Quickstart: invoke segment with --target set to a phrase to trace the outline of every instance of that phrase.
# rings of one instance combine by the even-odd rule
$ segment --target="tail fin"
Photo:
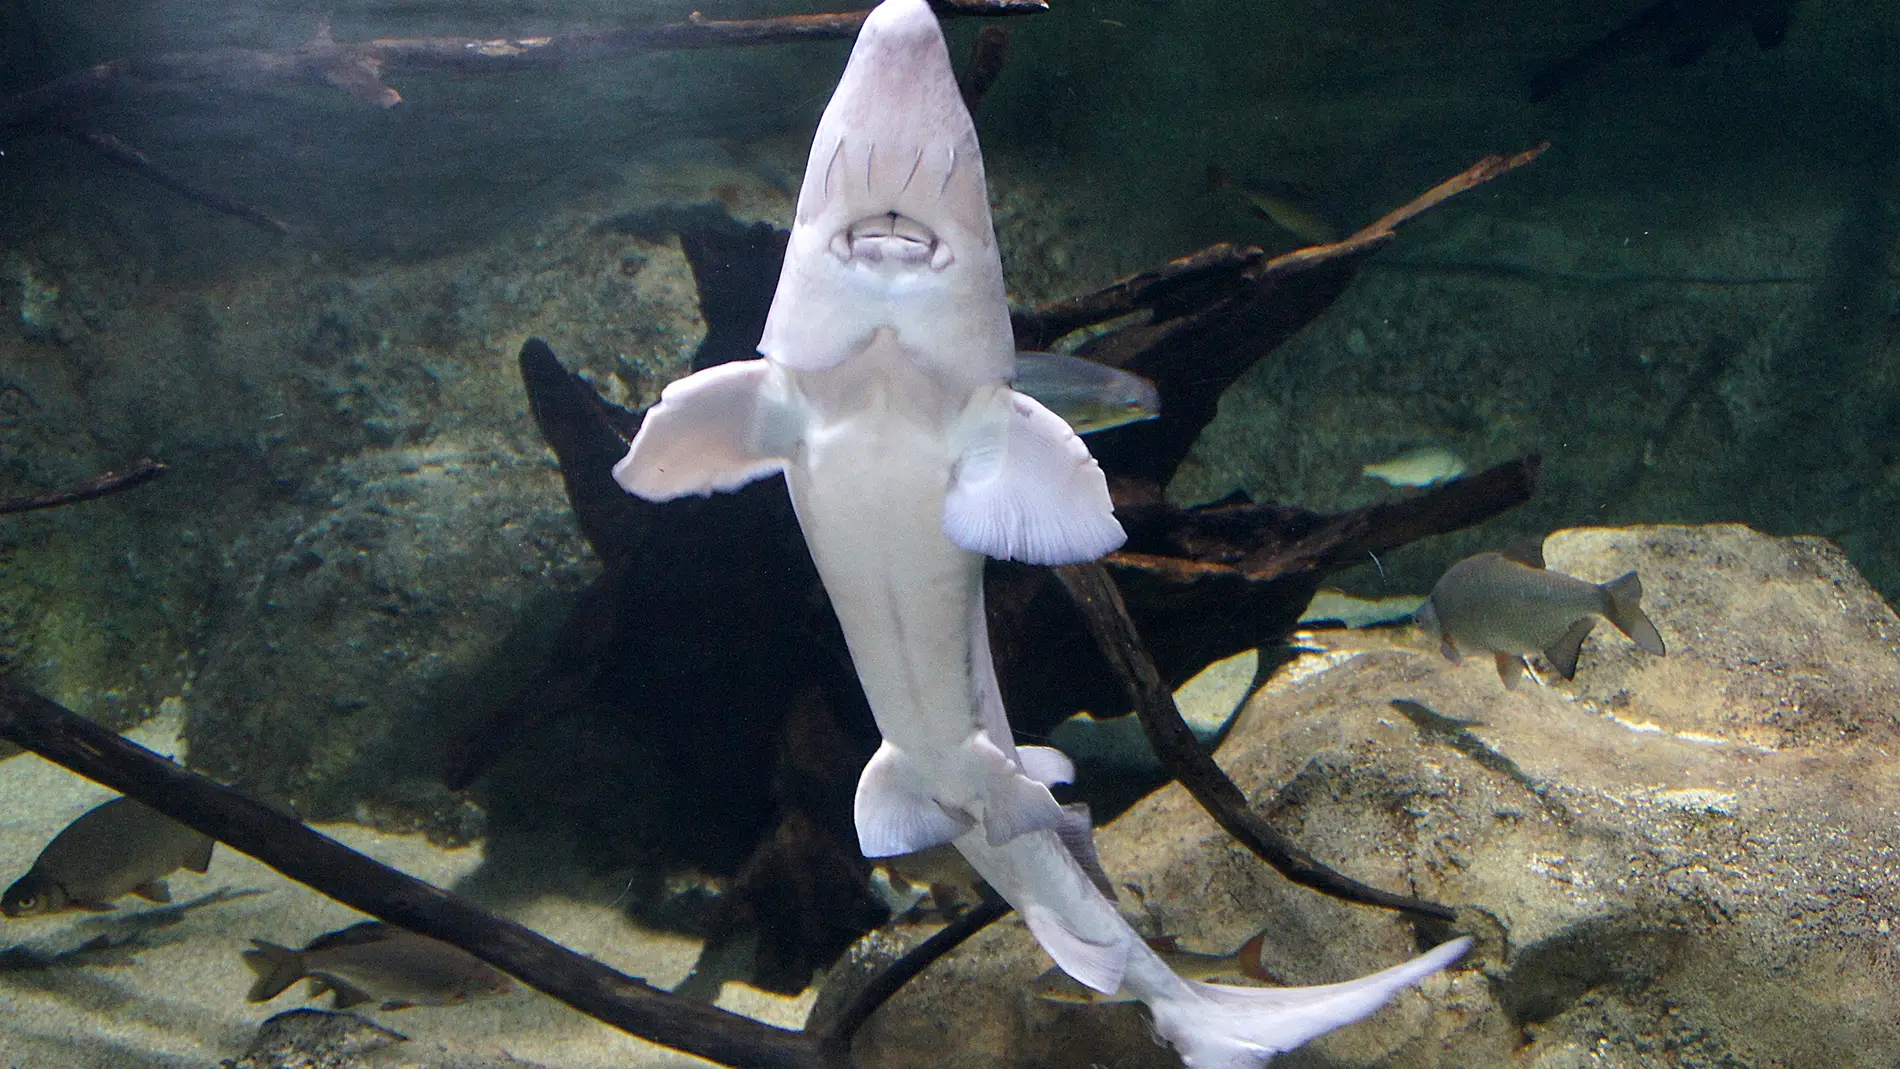
[[[1231,174],[1225,167],[1216,164],[1210,164],[1206,170],[1205,191],[1211,193],[1230,188],[1235,184]]]
[[[247,994],[247,1000],[254,1003],[267,1001],[280,994],[305,974],[301,952],[289,949],[264,940],[252,939],[253,949],[242,952],[246,963],[258,976]]]
[[[1448,942],[1406,963],[1349,982],[1312,987],[1255,989],[1187,981],[1190,996],[1153,1003],[1156,1031],[1177,1051],[1187,1069],[1260,1069],[1276,1054],[1290,1050],[1321,1034],[1370,1015],[1399,992],[1458,959],[1472,943],[1468,937]]]
[[[1654,625],[1641,608],[1642,586],[1637,572],[1633,571],[1602,586],[1609,604],[1604,615],[1642,650],[1658,655],[1665,655],[1666,649],[1663,640]]]

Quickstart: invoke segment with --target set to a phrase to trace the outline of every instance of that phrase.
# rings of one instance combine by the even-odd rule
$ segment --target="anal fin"
[[[1494,656],[1498,675],[1508,690],[1516,690],[1530,671],[1528,663],[1520,655],[1498,652]]]
[[[1595,621],[1594,616],[1585,616],[1573,623],[1562,635],[1543,651],[1545,657],[1556,671],[1566,680],[1574,678],[1582,643],[1593,628]]]
[[[1128,941],[1095,942],[1071,930],[1053,911],[1027,904],[1021,911],[1026,924],[1037,941],[1063,971],[1080,983],[1103,994],[1112,995],[1120,989],[1130,950]]]

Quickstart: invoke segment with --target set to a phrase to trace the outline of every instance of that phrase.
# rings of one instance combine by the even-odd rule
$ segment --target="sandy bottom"
[[[266,1005],[244,1001],[253,975],[239,955],[253,937],[298,947],[315,936],[365,918],[249,858],[220,845],[206,876],[181,871],[170,880],[174,903],[163,907],[128,896],[112,914],[75,913],[0,922],[0,1067],[38,1069],[209,1069],[244,1052],[264,1019],[300,1005],[329,1006],[329,999],[306,1003],[302,983]],[[558,1067],[706,1065],[702,1061],[632,1038],[524,987],[507,996],[456,1006],[363,1014],[412,1039],[402,1046],[415,1058],[429,1049],[513,1057]],[[604,901],[545,896],[510,905],[508,915],[561,943],[664,988],[687,975],[699,951],[697,940],[637,928]],[[113,793],[29,753],[0,763],[0,885],[22,876],[52,835]],[[480,847],[440,850],[418,836],[391,836],[346,823],[320,829],[365,854],[439,886],[453,888],[482,864]],[[789,1000],[728,983],[718,1004],[789,1028],[801,1025],[816,993]],[[128,736],[160,753],[178,753],[178,717],[159,717]]]

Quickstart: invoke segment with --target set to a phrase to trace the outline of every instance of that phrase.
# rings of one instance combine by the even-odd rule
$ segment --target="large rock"
[[[1453,667],[1435,655],[1406,650],[1306,658],[1255,698],[1220,753],[1224,766],[1279,826],[1325,861],[1371,883],[1466,907],[1462,926],[1481,940],[1469,962],[1374,1017],[1277,1061],[1275,1066],[1891,1066],[1900,1060],[1900,1008],[1894,1003],[1900,734],[1900,622],[1830,543],[1814,538],[1775,539],[1736,525],[1567,531],[1546,545],[1551,567],[1597,581],[1639,569],[1648,608],[1671,648],[1665,660],[1642,654],[1606,625],[1587,643],[1575,683],[1506,692],[1486,658]],[[1289,983],[1329,982],[1395,962],[1416,949],[1411,925],[1376,911],[1349,907],[1288,884],[1231,842],[1178,786],[1157,793],[1098,835],[1104,861],[1138,922],[1199,949],[1230,949],[1264,926],[1270,933],[1266,964]],[[1133,1007],[1064,1007],[1029,999],[1026,984],[1047,964],[1019,925],[998,925],[911,986],[875,1019],[863,1042],[867,1065],[913,1064],[922,1049],[936,1066],[1170,1065]]]

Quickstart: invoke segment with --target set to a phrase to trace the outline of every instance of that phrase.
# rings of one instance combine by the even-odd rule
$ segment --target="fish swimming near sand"
[[[1154,418],[1160,414],[1160,399],[1155,385],[1144,378],[1094,361],[1062,353],[1026,353],[1017,353],[1014,388],[1031,397],[1063,418],[1077,434],[1084,435]]]
[[[1230,954],[1214,954],[1183,949],[1173,935],[1144,940],[1178,976],[1188,980],[1205,981],[1238,979],[1261,984],[1279,984],[1280,980],[1266,969],[1260,960],[1267,933],[1261,931]],[[1033,995],[1047,1001],[1075,1004],[1098,1005],[1135,1001],[1135,997],[1124,990],[1105,994],[1080,984],[1057,967],[1044,972],[1032,985]]]
[[[1386,460],[1363,465],[1363,477],[1379,479],[1394,486],[1410,488],[1428,487],[1463,475],[1467,469],[1465,462],[1451,451],[1441,446],[1421,446],[1407,451]]]
[[[332,992],[335,1009],[376,1001],[385,1011],[418,1006],[445,1006],[508,992],[515,986],[509,977],[466,952],[447,943],[378,921],[367,921],[318,937],[298,951],[256,938],[242,955],[257,977],[246,997],[252,1003],[270,1001],[300,979],[310,979],[310,998]]]
[[[1665,643],[1641,607],[1642,587],[1636,571],[1599,585],[1544,569],[1540,553],[1517,560],[1499,553],[1482,553],[1455,563],[1438,581],[1415,617],[1419,625],[1438,636],[1442,654],[1456,664],[1467,654],[1490,653],[1507,688],[1515,689],[1531,670],[1525,656],[1538,652],[1566,679],[1574,678],[1581,645],[1599,616],[1611,622],[1645,652],[1665,655]]]
[[[200,873],[208,871],[214,840],[129,797],[119,797],[94,808],[70,824],[47,844],[29,871],[0,896],[0,912],[13,919],[76,910],[111,912],[115,900],[130,893],[160,904],[172,900],[166,878],[181,868]]]
[[[712,367],[667,386],[614,473],[623,488],[653,501],[724,491],[782,471],[804,536],[838,618],[883,741],[860,777],[853,821],[866,857],[889,857],[952,842],[1067,973],[1098,992],[1125,991],[1149,1006],[1157,1031],[1192,1069],[1255,1069],[1276,1053],[1366,1015],[1465,952],[1459,939],[1386,971],[1338,985],[1265,991],[1200,983],[1177,976],[1119,913],[1094,853],[1086,807],[1060,805],[1049,788],[1072,778],[1072,764],[1056,749],[1015,745],[999,694],[983,610],[984,557],[1050,564],[1096,559],[1124,541],[1102,472],[1072,429],[1045,406],[1010,387],[1017,365],[981,154],[937,23],[926,0],[884,0],[867,19],[813,141],[782,273],[759,347],[764,358]]]

